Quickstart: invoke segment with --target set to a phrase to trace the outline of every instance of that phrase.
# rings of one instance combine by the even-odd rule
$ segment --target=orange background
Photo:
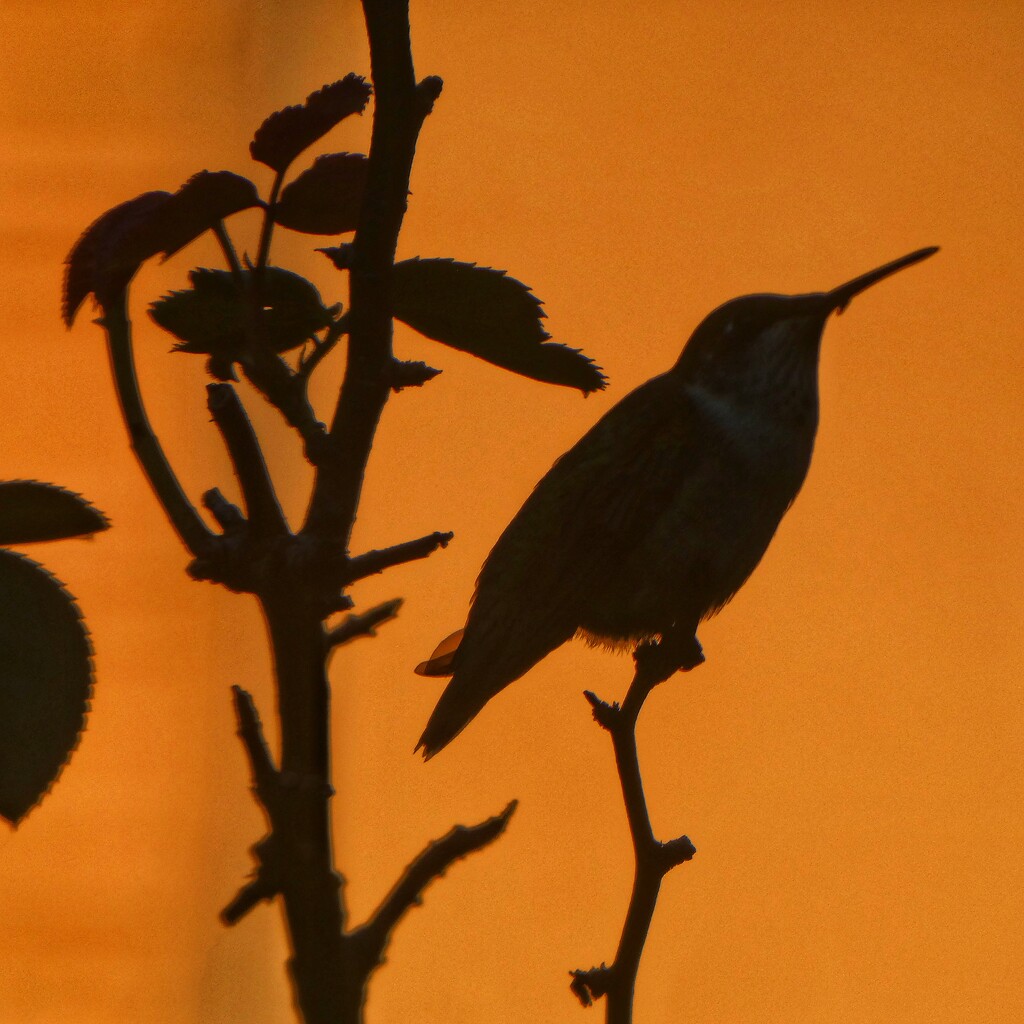
[[[416,69],[443,76],[446,89],[423,133],[400,255],[453,256],[511,270],[546,300],[555,339],[587,350],[609,373],[612,387],[588,400],[505,373],[400,330],[398,352],[445,369],[432,385],[397,396],[385,413],[356,532],[357,551],[452,528],[451,548],[358,587],[360,604],[405,595],[401,619],[334,656],[337,848],[354,920],[362,919],[426,840],[522,800],[506,837],[452,870],[401,925],[371,991],[368,1021],[583,1021],[566,972],[612,958],[630,884],[631,857],[608,740],[591,722],[581,689],[619,697],[630,677],[627,659],[569,644],[497,699],[450,749],[424,767],[411,751],[440,688],[410,670],[463,617],[476,572],[497,535],[550,462],[629,389],[671,364],[692,327],[717,303],[744,292],[820,290],[925,244],[944,251],[858,299],[825,333],[820,436],[809,480],[761,567],[734,603],[701,631],[709,663],[655,692],[640,722],[641,753],[655,828],[664,839],[686,831],[699,855],[666,881],[639,978],[636,1021],[736,1024],[765,1021],[997,1022],[1021,1020],[1022,813],[1020,448],[1024,8],[1012,3],[657,3],[413,0]],[[32,548],[77,593],[94,635],[98,680],[87,732],[63,779],[20,829],[0,837],[0,1020],[5,1024],[136,1021],[274,1024],[291,1020],[279,909],[263,906],[230,932],[215,917],[252,866],[247,847],[263,833],[230,712],[229,684],[249,686],[269,720],[273,695],[256,604],[184,578],[185,558],[135,465],[118,417],[100,335],[87,316],[66,336],[58,319],[61,261],[82,228],[108,207],[150,188],[174,188],[198,168],[232,168],[269,184],[245,148],[264,115],[351,70],[369,71],[361,18],[355,2],[7,2],[2,5],[0,304],[5,347],[1,477],[54,479],[90,496],[115,523],[96,540]],[[145,316],[145,304],[217,252],[205,243],[163,267],[146,267],[134,286],[140,368],[155,424],[193,497],[214,484],[234,495],[225,457],[204,406],[202,360],[175,355]],[[291,513],[301,514],[309,481],[293,440],[259,399],[251,403]],[[295,235],[275,255],[313,278],[332,302],[342,279]],[[358,149],[368,138],[369,118],[336,130],[327,148]],[[326,411],[340,372],[332,359],[319,396]],[[251,249],[252,223],[231,226]]]

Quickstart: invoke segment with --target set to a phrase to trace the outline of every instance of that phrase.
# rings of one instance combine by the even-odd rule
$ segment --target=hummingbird
[[[818,374],[820,343],[827,320],[867,288],[939,251],[933,246],[910,253],[825,292],[798,295],[754,294],[733,299],[716,308],[696,328],[673,367],[629,393],[552,466],[499,538],[481,569],[466,626],[446,639],[416,670],[421,675],[451,675],[417,745],[427,760],[454,739],[494,696],[573,636],[619,649],[671,637],[688,639],[699,654],[695,630],[732,598],[755,569],[808,474],[819,417]]]

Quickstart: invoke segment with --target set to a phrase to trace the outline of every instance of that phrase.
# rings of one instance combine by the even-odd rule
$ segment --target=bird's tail
[[[468,686],[456,675],[442,694],[419,740],[416,750],[422,751],[424,760],[428,760],[451,742],[483,708],[492,695],[489,689],[483,693]]]
[[[574,629],[559,628],[548,622],[546,630],[534,629],[529,643],[507,644],[504,630],[490,630],[478,623],[475,629],[469,628],[469,641],[460,630],[440,643],[428,660],[417,666],[416,670],[420,675],[435,676],[452,675],[429,720],[416,748],[423,751],[424,758],[429,759],[449,743],[470,723],[489,701],[551,651],[571,637]],[[509,619],[498,619],[507,628]]]

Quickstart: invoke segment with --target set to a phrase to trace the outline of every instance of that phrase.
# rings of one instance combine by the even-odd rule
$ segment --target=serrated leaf
[[[78,310],[89,294],[93,294],[99,305],[104,306],[126,287],[143,262],[161,250],[153,235],[154,222],[171,195],[163,191],[151,191],[116,206],[94,221],[78,240],[67,257],[63,299],[63,318],[68,328],[72,325]]]
[[[262,205],[255,184],[245,177],[229,171],[212,172],[205,170],[194,175],[171,196],[162,209],[154,227],[154,240],[167,259],[223,219],[242,210]]]
[[[426,336],[532,379],[579,389],[585,394],[605,387],[606,379],[598,366],[580,351],[551,341],[541,322],[545,315],[541,303],[525,285],[502,271],[447,259],[414,259],[398,262],[393,269],[393,315]]]
[[[0,815],[16,825],[53,785],[76,745],[82,730],[92,688],[91,646],[76,603],[56,578],[32,560],[10,551],[0,551],[0,756]]]
[[[38,542],[90,535],[108,528],[109,524],[104,515],[80,495],[55,485],[33,481],[2,481],[0,485],[0,545],[7,545]]]
[[[243,292],[254,287],[253,271],[242,271],[242,294],[229,271],[198,268],[188,274],[192,288],[172,292],[151,304],[149,312],[156,323],[182,341],[174,351],[209,354],[220,369],[218,376],[228,372],[232,362],[244,360],[248,351],[249,297]],[[301,276],[277,267],[266,267],[263,273],[260,298],[257,305],[263,335],[274,351],[283,352],[301,345],[315,332],[331,324],[336,307],[329,309],[325,307],[315,286]]]
[[[274,212],[275,221],[285,227],[305,233],[330,235],[354,231],[357,227],[367,175],[368,159],[362,154],[339,153],[321,156],[283,190]]]
[[[361,76],[350,74],[343,79],[326,86],[308,96],[304,104],[287,107],[269,116],[256,132],[250,146],[250,153],[254,159],[267,165],[282,174],[292,160],[348,116],[363,112],[372,90],[369,85]]]

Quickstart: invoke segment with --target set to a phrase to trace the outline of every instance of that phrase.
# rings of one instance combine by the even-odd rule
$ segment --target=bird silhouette
[[[696,645],[696,627],[726,604],[755,569],[807,476],[818,422],[818,369],[820,342],[827,319],[870,286],[938,251],[932,246],[908,254],[826,292],[798,295],[757,294],[736,298],[718,307],[697,327],[674,366],[627,395],[548,471],[498,540],[483,566],[465,628],[447,638],[416,671],[423,675],[452,675],[416,747],[429,759],[452,740],[496,694],[576,634],[616,648],[671,637]]]

